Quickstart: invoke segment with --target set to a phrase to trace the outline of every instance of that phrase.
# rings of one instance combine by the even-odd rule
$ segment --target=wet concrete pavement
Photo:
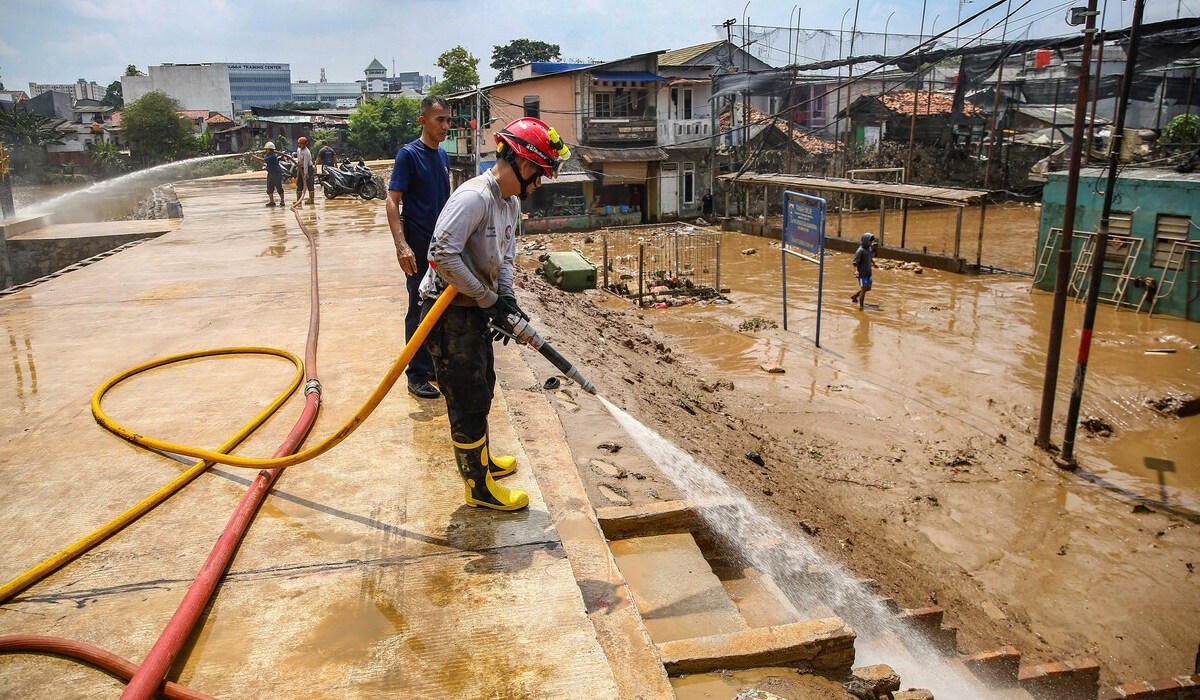
[[[539,469],[515,432],[501,395],[490,427],[494,445],[524,464],[510,481],[531,493],[531,507],[515,514],[465,508],[449,445],[444,403],[414,400],[401,389],[393,391],[360,429],[330,453],[286,470],[262,509],[171,678],[218,697],[617,697],[619,685],[588,615],[564,550],[574,547],[557,529],[533,474]],[[179,473],[179,463],[129,446],[94,424],[88,406],[91,393],[105,378],[140,362],[178,352],[235,345],[260,345],[302,352],[308,314],[308,249],[290,210],[264,208],[260,179],[179,185],[186,216],[177,231],[1,301],[0,322],[8,342],[10,369],[0,377],[1,482],[6,553],[0,575],[5,581],[104,523]],[[219,534],[254,472],[218,466],[117,536],[0,608],[0,633],[57,635],[98,645],[137,664],[153,644]],[[312,438],[325,436],[355,412],[403,346],[402,313],[406,296],[380,203],[344,199],[302,209],[320,248],[322,322],[317,364],[324,388],[322,412]],[[148,435],[209,448],[221,443],[283,388],[293,369],[274,358],[205,359],[141,375],[113,391],[105,406],[112,417]],[[116,697],[123,684],[88,666],[44,656],[0,656],[0,697],[35,697],[70,687],[72,697]],[[268,456],[290,429],[300,402],[295,397],[238,452]],[[514,383],[533,384],[518,355],[509,353],[502,372]],[[553,433],[540,432],[540,451],[554,444]]]

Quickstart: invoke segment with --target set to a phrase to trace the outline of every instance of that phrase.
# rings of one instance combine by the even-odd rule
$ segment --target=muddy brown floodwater
[[[1029,274],[1033,272],[1036,260],[1036,241],[1041,208],[1035,204],[1003,203],[989,205],[984,215],[984,232],[981,248],[979,235],[981,208],[977,206],[963,208],[961,235],[958,242],[959,255],[973,265],[979,259],[984,267]],[[883,245],[943,255],[954,254],[958,207],[914,207],[909,210],[907,226],[903,226],[903,212],[890,204],[885,210],[882,239]],[[880,218],[878,209],[829,214],[825,235],[857,241],[862,232],[880,233]],[[781,225],[780,217],[772,217],[772,223],[777,227]]]
[[[629,301],[606,294],[564,294],[531,275],[522,275],[521,305],[534,308],[558,349],[574,359],[604,395],[712,467],[795,532],[807,532],[828,555],[846,562],[860,576],[874,578],[906,608],[941,604],[959,631],[959,651],[974,653],[1013,643],[1031,664],[1087,655],[1101,661],[1105,684],[1191,672],[1200,626],[1200,593],[1194,569],[1200,558],[1196,513],[1200,510],[1200,417],[1179,419],[1157,414],[1143,401],[1172,391],[1200,394],[1200,327],[1178,320],[1100,307],[1082,411],[1114,426],[1109,438],[1079,430],[1079,472],[1065,473],[1032,444],[1041,390],[1051,295],[1032,290],[1026,277],[879,269],[864,312],[848,302],[855,285],[849,254],[831,254],[826,263],[820,349],[814,347],[817,269],[797,262],[788,265],[789,330],[769,326],[782,320],[780,254],[776,241],[726,232],[722,245],[722,281],[733,303],[637,311]],[[1020,270],[1019,257],[1032,262],[1037,209],[992,207],[989,214],[1017,229],[984,244],[984,263]],[[669,480],[648,470],[637,483],[583,467],[584,478],[636,504],[670,497]],[[1068,309],[1053,439],[1061,440],[1083,306],[1071,302]],[[553,250],[580,249],[594,262],[603,259],[598,234],[524,236],[521,265],[535,269],[536,243]],[[910,215],[909,241],[937,235],[925,219],[945,215],[932,210]],[[563,420],[586,432],[590,409]],[[755,317],[767,323],[760,331],[738,330]],[[786,373],[767,374],[759,366],[774,360]],[[761,468],[743,457],[750,449],[764,456]],[[721,378],[735,388],[711,388]]]

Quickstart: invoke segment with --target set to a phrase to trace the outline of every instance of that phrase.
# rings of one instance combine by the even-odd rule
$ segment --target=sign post
[[[824,199],[785,190],[783,197],[783,223],[781,247],[782,275],[783,329],[788,330],[787,283],[787,257],[792,255],[818,265],[819,269],[818,277],[815,346],[820,347],[820,329],[823,292],[823,279],[826,211],[827,203]]]

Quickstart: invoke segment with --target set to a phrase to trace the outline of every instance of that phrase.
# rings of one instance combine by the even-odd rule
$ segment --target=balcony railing
[[[709,147],[712,134],[711,120],[707,118],[699,118],[695,119],[665,120],[658,122],[658,146],[670,146],[681,145],[702,148]]]
[[[583,141],[589,144],[609,144],[626,146],[643,145],[654,146],[657,141],[657,120],[653,118],[615,117],[585,117],[583,121]]]

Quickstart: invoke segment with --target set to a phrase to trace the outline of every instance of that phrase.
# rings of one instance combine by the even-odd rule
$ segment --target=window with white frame
[[[691,88],[683,89],[683,119],[693,119],[693,97]]]
[[[1159,214],[1156,222],[1151,263],[1151,267],[1168,268],[1179,268],[1183,261],[1180,255],[1181,246],[1172,244],[1181,244],[1187,241],[1191,222],[1190,217],[1174,215]],[[1172,259],[1171,254],[1173,246],[1175,254]]]
[[[609,117],[613,116],[612,111],[612,93],[596,93],[594,96],[594,105],[595,103],[594,114],[597,117]]]

